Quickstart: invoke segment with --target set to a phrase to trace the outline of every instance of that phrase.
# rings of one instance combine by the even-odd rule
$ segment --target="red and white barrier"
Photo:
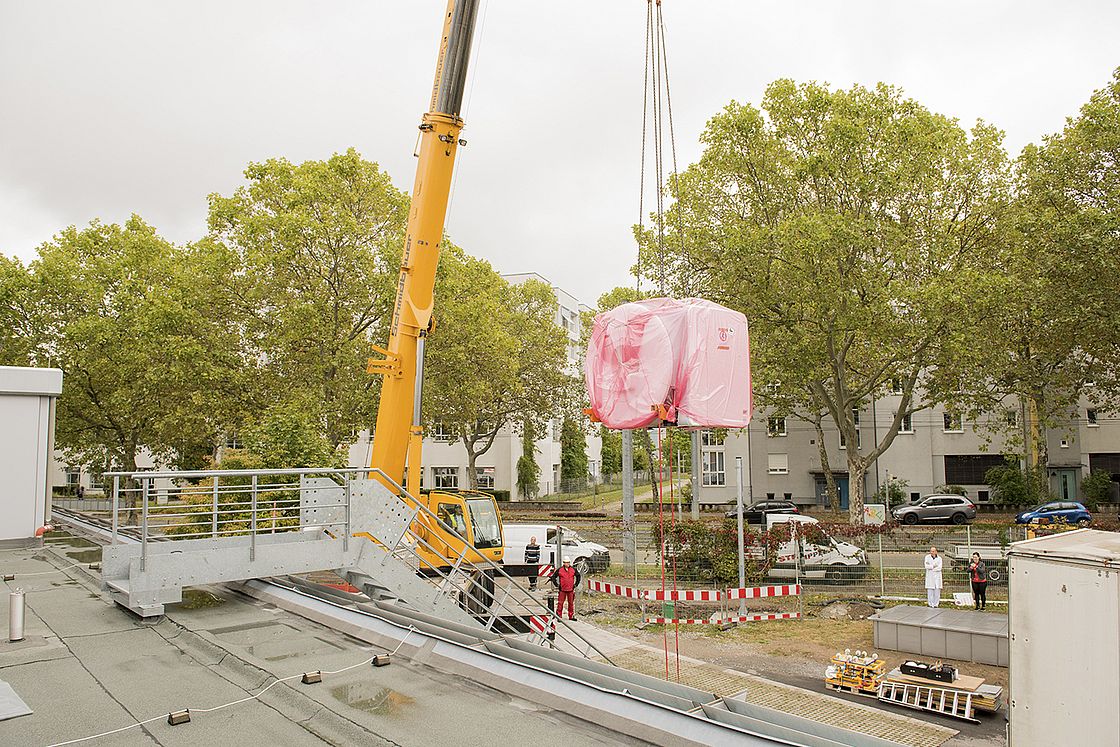
[[[729,589],[726,592],[725,598],[729,600],[742,599],[748,599],[783,596],[795,596],[800,595],[802,590],[800,585],[772,585],[774,586],[752,587]]]
[[[794,612],[795,613],[782,613],[762,614],[743,616],[736,616],[725,619],[723,622],[732,623],[792,619],[800,619],[802,614]]]
[[[549,564],[544,564],[539,566],[537,575],[541,578],[548,578],[552,576],[553,572],[553,566]]]
[[[529,620],[530,627],[533,632],[542,635],[547,635],[552,632],[556,632],[555,619],[550,616],[531,616]]]
[[[587,580],[587,590],[635,599],[646,599],[647,592],[644,590],[591,580]]]
[[[646,599],[658,601],[682,601],[715,602],[722,601],[723,595],[721,591],[717,590],[650,590],[646,592]]]
[[[684,618],[665,618],[661,617],[645,618],[645,624],[660,624],[664,625],[677,624],[687,625],[692,624],[717,624],[794,619],[800,619],[800,613],[773,613],[742,616],[735,616],[727,618],[704,618],[700,619]]]

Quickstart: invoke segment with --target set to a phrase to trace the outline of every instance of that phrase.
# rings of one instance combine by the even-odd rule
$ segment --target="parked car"
[[[1035,523],[1048,523],[1056,521],[1060,521],[1081,526],[1089,526],[1092,520],[1091,515],[1082,503],[1065,501],[1056,501],[1043,504],[1024,512],[1019,513],[1015,518],[1015,522],[1020,524]]]
[[[930,495],[916,502],[893,509],[892,516],[896,521],[911,525],[921,522],[951,522],[959,525],[968,523],[975,519],[977,511],[976,506],[967,498],[957,495]]]
[[[765,517],[769,514],[799,514],[800,512],[794,503],[784,500],[766,500],[757,501],[749,506],[745,506],[743,510],[744,522],[748,524],[765,524]],[[737,518],[737,512],[736,508],[725,513],[726,518]]]

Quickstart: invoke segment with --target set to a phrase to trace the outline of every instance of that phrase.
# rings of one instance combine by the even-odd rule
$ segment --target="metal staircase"
[[[421,565],[420,550],[435,552],[418,523],[439,521],[427,508],[386,477],[397,493],[368,476],[381,471],[367,468],[111,473],[114,483],[109,545],[103,549],[102,583],[118,603],[143,617],[161,615],[165,605],[180,602],[185,586],[333,571],[347,579],[370,603],[395,605],[482,633],[519,636],[525,632],[524,623],[530,616],[552,617],[550,611],[491,561],[470,562],[465,538],[448,571]],[[607,657],[564,621],[557,619],[555,644],[587,656]]]

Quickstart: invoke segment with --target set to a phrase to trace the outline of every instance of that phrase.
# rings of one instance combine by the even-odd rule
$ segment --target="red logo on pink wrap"
[[[722,350],[729,350],[730,346],[726,344],[728,340],[729,334],[731,331],[729,328],[719,327],[719,339],[721,344],[717,346],[717,349]]]

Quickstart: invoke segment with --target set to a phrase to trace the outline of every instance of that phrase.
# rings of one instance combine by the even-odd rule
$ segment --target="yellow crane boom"
[[[479,0],[448,0],[429,112],[422,117],[419,154],[395,304],[393,310],[387,348],[375,348],[385,358],[370,361],[368,371],[384,375],[370,465],[381,469],[415,495],[419,495],[422,433],[420,415],[423,374],[424,340],[432,320],[433,292],[455,159],[464,122],[459,116],[466,82],[466,72]],[[403,479],[407,457],[409,468],[408,480]]]
[[[432,328],[434,286],[457,148],[466,143],[458,137],[464,125],[460,115],[466,80],[466,74],[479,0],[448,0],[429,110],[421,119],[418,161],[395,301],[387,346],[373,348],[384,357],[370,360],[367,371],[383,375],[383,380],[370,463],[407,490],[406,503],[415,499],[425,504],[438,521],[422,515],[416,520],[424,545],[417,549],[422,558],[421,572],[450,567],[464,550],[468,562],[501,562],[504,552],[500,513],[494,496],[471,491],[456,493],[435,490],[421,496],[421,450],[423,434],[421,417],[425,337]]]

